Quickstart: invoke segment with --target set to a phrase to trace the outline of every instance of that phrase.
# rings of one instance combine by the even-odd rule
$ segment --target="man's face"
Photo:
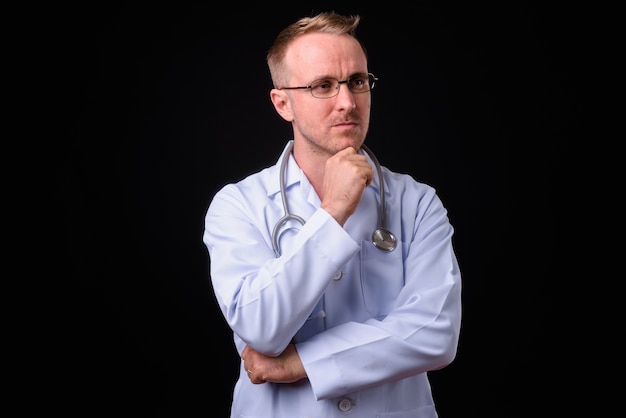
[[[371,105],[371,92],[355,93],[351,92],[347,83],[341,83],[336,96],[328,98],[317,98],[312,95],[310,89],[287,90],[293,119],[294,139],[302,139],[319,152],[333,154],[347,147],[360,148],[368,131]],[[357,74],[367,74],[367,59],[358,41],[351,36],[320,33],[312,33],[303,36],[294,41],[287,51],[286,60],[287,66],[290,70],[290,86],[309,86],[314,80],[331,79],[343,81]]]

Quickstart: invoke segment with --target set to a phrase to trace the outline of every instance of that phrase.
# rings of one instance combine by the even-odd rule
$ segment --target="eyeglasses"
[[[289,87],[283,87],[279,89],[309,89],[313,97],[324,99],[338,96],[340,85],[345,83],[350,91],[355,94],[368,92],[374,88],[375,83],[378,79],[371,73],[367,74],[356,74],[351,76],[345,80],[341,81],[334,78],[325,78],[312,81],[309,86]]]

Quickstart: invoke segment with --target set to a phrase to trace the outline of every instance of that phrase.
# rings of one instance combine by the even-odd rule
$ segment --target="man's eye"
[[[326,81],[322,81],[313,85],[312,88],[316,90],[327,90],[331,88],[332,88],[332,82]]]

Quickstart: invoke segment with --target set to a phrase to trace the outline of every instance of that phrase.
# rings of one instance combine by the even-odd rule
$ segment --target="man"
[[[461,278],[452,243],[453,230],[446,211],[433,188],[381,166],[364,143],[369,128],[371,93],[377,78],[368,71],[367,54],[355,34],[360,17],[323,13],[297,21],[281,31],[266,57],[274,85],[269,95],[278,114],[293,126],[293,140],[288,142],[277,164],[221,189],[213,198],[206,215],[204,238],[211,261],[211,279],[219,305],[234,334],[234,341],[242,359],[230,417],[384,417],[438,417],[426,372],[448,366],[456,356],[461,320]]]

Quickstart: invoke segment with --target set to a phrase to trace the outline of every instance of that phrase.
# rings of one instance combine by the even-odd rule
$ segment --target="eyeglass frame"
[[[346,84],[350,92],[354,94],[358,94],[365,93],[370,91],[374,88],[375,82],[379,79],[372,73],[367,73],[368,79],[369,89],[365,91],[354,92],[350,87],[349,81],[354,77],[363,75],[363,73],[357,73],[350,76],[345,80],[341,81],[335,78],[330,77],[317,79],[313,80],[309,85],[305,86],[287,87],[282,87],[278,89],[281,90],[309,89],[310,93],[314,98],[323,99],[327,99],[335,97],[339,94],[341,84]],[[326,80],[333,80],[337,81],[336,93],[331,96],[325,97],[318,97],[313,94],[313,84],[318,81],[323,81]]]

